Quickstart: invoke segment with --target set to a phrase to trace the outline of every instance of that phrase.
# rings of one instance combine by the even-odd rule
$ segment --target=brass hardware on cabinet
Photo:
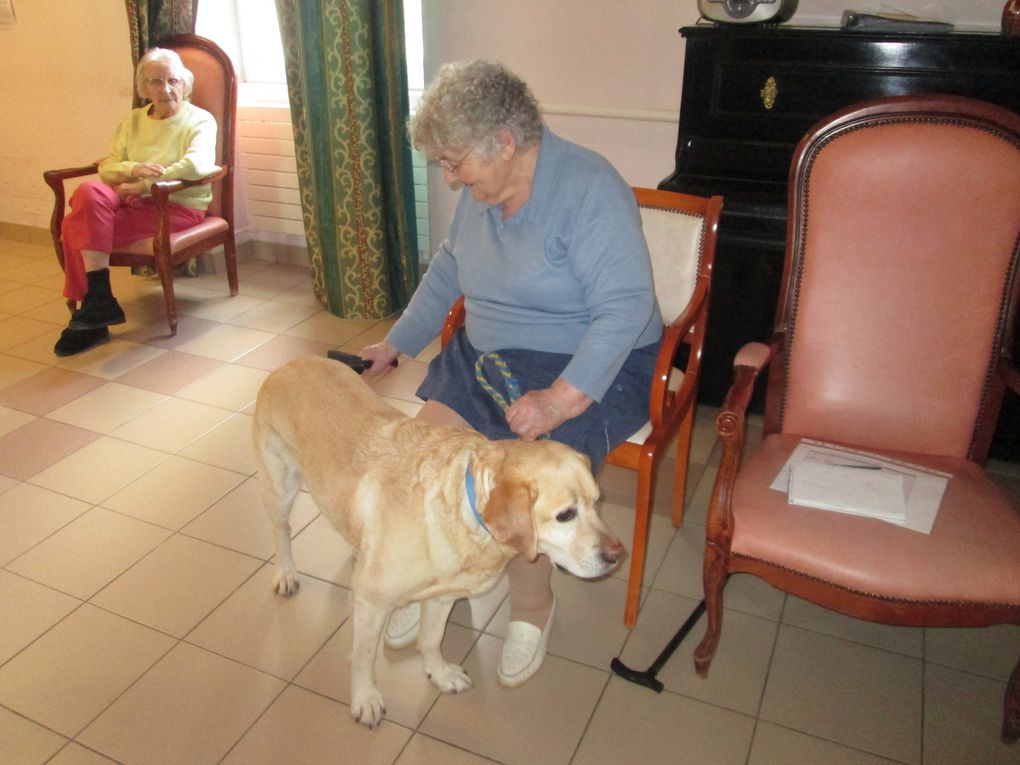
[[[770,110],[774,107],[778,91],[777,83],[774,77],[770,76],[766,81],[759,93],[762,103],[766,110]]]

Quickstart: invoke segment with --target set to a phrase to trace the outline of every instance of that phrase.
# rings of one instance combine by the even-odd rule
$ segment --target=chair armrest
[[[44,179],[49,186],[56,191],[59,187],[62,191],[62,185],[64,181],[74,178],[98,173],[99,162],[98,161],[89,165],[55,170],[46,171],[43,173]]]
[[[445,347],[448,343],[456,331],[464,324],[466,313],[464,306],[464,296],[460,295],[452,305],[447,314],[440,336],[441,347]]]
[[[682,414],[695,395],[700,364],[700,353],[693,349],[680,387],[675,392],[669,389],[668,384],[675,357],[682,343],[690,341],[692,330],[703,317],[708,308],[709,282],[707,278],[698,278],[691,298],[682,313],[664,327],[651,387],[649,405],[649,417],[653,430],[670,424]]]
[[[711,530],[710,537],[729,540],[733,526],[731,499],[743,452],[747,409],[758,377],[780,346],[777,338],[771,346],[756,342],[746,344],[736,354],[734,362],[734,383],[728,391],[716,420],[716,429],[723,446],[723,451],[710,505],[707,522]]]
[[[168,205],[172,194],[187,188],[210,184],[226,176],[229,171],[228,166],[221,166],[218,171],[202,178],[193,180],[179,179],[164,181],[155,181],[150,188],[150,192],[156,204],[160,214],[156,229],[153,236],[155,243],[154,251],[169,254],[171,250]]]
[[[745,345],[737,353],[734,360],[734,382],[728,391],[717,419],[717,431],[726,444],[726,439],[732,439],[737,432],[742,441],[743,425],[747,408],[754,390],[754,385],[761,372],[771,360],[774,350],[763,343],[753,342]]]
[[[217,172],[196,180],[177,179],[165,181],[157,181],[152,184],[150,191],[157,204],[162,208],[169,200],[170,195],[184,189],[213,183],[225,177],[229,171],[228,166],[222,166]]]

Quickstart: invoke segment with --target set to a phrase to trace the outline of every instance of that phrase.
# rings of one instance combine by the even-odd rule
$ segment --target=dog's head
[[[599,492],[586,457],[565,445],[550,441],[497,441],[488,443],[477,451],[472,464],[478,495],[478,506],[485,523],[496,540],[514,548],[529,560],[534,560],[539,553],[546,553],[555,564],[582,578],[599,577],[609,572],[618,563],[624,552],[623,546],[598,516],[596,509]]]

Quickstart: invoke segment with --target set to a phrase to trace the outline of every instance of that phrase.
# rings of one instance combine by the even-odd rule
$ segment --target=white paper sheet
[[[859,515],[865,515],[927,534],[931,532],[950,474],[864,452],[804,438],[797,447],[771,485],[772,489],[786,492],[790,503],[814,508]]]

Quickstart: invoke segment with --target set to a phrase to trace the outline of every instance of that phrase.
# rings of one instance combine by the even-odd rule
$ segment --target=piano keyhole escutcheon
[[[778,88],[776,80],[772,75],[768,78],[759,92],[760,98],[763,105],[766,110],[770,110],[774,107],[778,93]]]

